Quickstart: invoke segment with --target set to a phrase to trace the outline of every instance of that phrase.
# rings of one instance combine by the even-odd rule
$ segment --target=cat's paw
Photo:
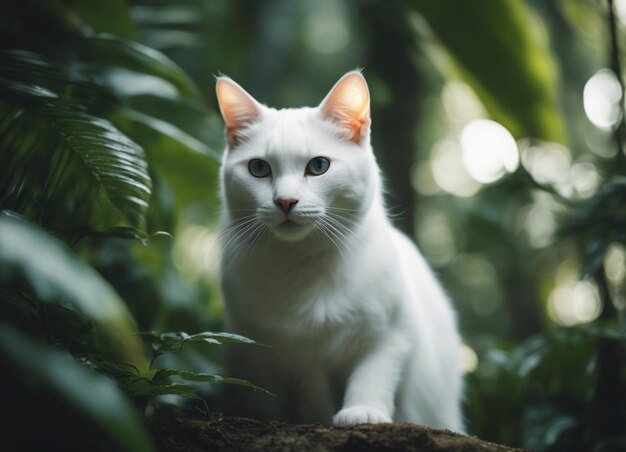
[[[393,421],[388,414],[376,408],[362,405],[341,409],[333,418],[333,425],[351,425],[367,423],[390,423]]]

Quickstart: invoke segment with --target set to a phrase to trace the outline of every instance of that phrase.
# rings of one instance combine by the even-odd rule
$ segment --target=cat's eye
[[[249,172],[255,177],[260,178],[267,177],[271,172],[271,168],[269,164],[265,161],[261,159],[253,159],[249,161],[248,166]]]
[[[329,169],[330,163],[329,159],[322,157],[315,157],[308,162],[306,170],[306,174],[311,175],[317,176],[323,174]]]

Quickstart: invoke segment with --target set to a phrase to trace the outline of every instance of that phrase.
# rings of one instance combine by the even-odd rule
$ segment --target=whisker
[[[236,245],[233,249],[229,250],[229,254],[228,256],[229,262],[234,262],[239,255],[244,251],[248,244],[249,235],[246,237],[242,237],[240,241]],[[255,224],[255,227],[249,231],[249,234],[253,234],[259,226]]]
[[[256,217],[254,221],[248,222],[245,226],[234,232],[229,241],[224,245],[223,250],[222,261],[227,262],[225,263],[231,262],[245,249],[252,235],[260,228],[265,225]]]
[[[395,205],[393,206],[387,206],[385,210],[388,217],[391,218],[396,218],[401,217],[406,214],[408,210],[407,208],[400,205]],[[402,209],[398,213],[397,209]]]
[[[328,227],[334,231],[337,236],[347,240],[349,239],[345,232],[340,229],[339,225],[332,221],[332,218],[325,215],[326,216],[322,216],[323,220],[327,223]]]
[[[258,220],[255,215],[253,218],[248,219],[244,221],[237,223],[223,230],[218,236],[220,241],[226,241],[225,246],[227,246],[237,235],[240,232],[253,222]]]
[[[229,221],[224,227],[226,230],[244,222],[252,218],[256,218],[258,216],[255,214],[250,214],[252,215],[247,215],[237,219]]]
[[[322,218],[318,218],[315,222],[318,227],[318,231],[324,236],[330,240],[331,242],[335,247],[343,258],[346,258],[341,250],[341,248],[329,233],[326,226],[324,224],[321,220],[322,220]]]
[[[330,224],[336,228],[347,241],[348,239],[351,243],[354,238],[358,239],[361,243],[365,243],[362,238],[357,231],[353,230],[341,222],[341,220],[334,218],[328,214],[324,214],[323,217],[325,217]],[[352,222],[355,226],[360,227],[359,223]],[[344,218],[340,216],[341,219],[344,220],[351,221]]]
[[[357,209],[343,208],[339,207],[327,206],[328,207],[324,207],[328,210],[342,211],[353,212],[359,212],[359,210]]]
[[[333,217],[333,218],[341,221],[345,221],[355,226],[359,227],[362,225],[361,224],[343,215],[341,215],[337,213],[330,212],[326,212],[325,216],[326,215]]]
[[[342,248],[346,248],[352,252],[351,248],[348,246],[347,242],[332,226],[327,220],[320,216],[319,220],[320,220],[327,237],[333,242],[343,258],[345,258]]]
[[[250,255],[252,256],[256,248],[256,246],[259,241],[263,235],[264,235],[268,228],[267,224],[262,224],[262,226],[259,231],[260,232],[257,232],[253,239],[253,242],[250,251]]]

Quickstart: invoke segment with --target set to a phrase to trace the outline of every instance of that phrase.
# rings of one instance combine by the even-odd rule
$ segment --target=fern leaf
[[[123,134],[108,121],[88,114],[79,106],[66,104],[52,91],[32,84],[18,83],[0,79],[0,93],[5,101],[0,102],[0,208],[13,210],[23,214],[49,228],[83,225],[99,230],[127,225],[140,231],[145,230],[145,217],[151,192],[151,184],[143,149]]]

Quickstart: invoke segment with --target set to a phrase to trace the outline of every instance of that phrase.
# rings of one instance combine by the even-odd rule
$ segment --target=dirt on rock
[[[496,451],[500,452],[520,450],[444,430],[436,430],[413,424],[374,424],[345,427],[333,427],[316,424],[297,425],[223,416],[212,414],[205,418],[195,417],[154,417],[150,423],[150,428],[157,441],[160,450],[164,452],[227,451],[270,451],[275,452],[300,451],[357,451],[361,452],[376,451]]]

